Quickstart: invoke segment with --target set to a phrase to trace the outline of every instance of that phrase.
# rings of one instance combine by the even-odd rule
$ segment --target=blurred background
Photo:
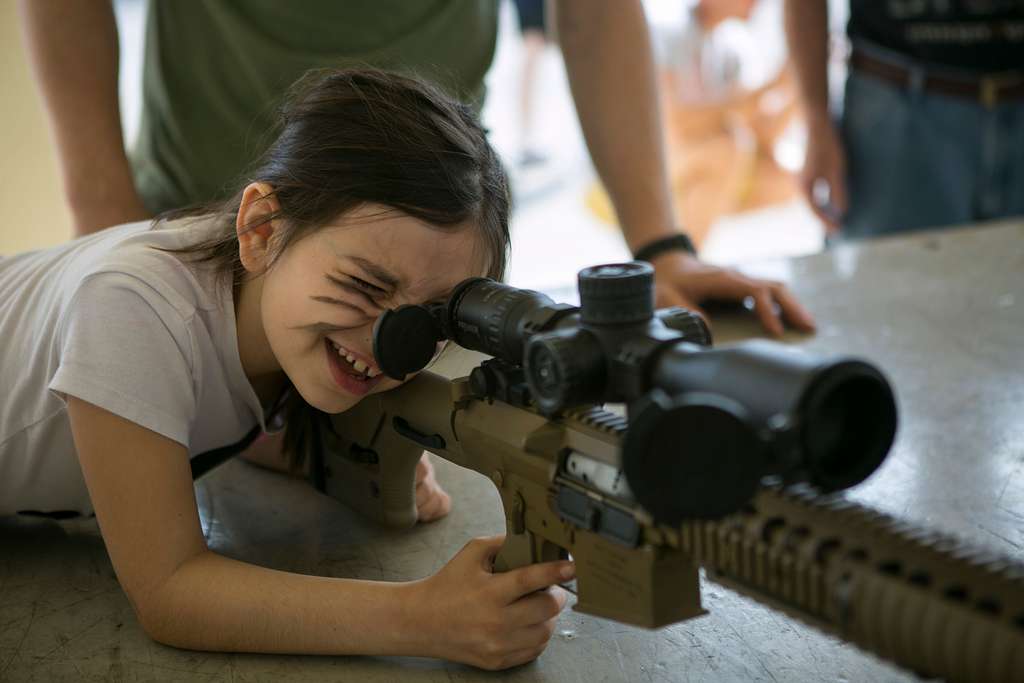
[[[739,264],[818,251],[823,243],[823,229],[797,192],[792,176],[802,162],[806,135],[787,66],[780,0],[732,3],[734,16],[716,20],[714,26],[702,26],[693,0],[645,0],[659,70],[667,155],[670,162],[677,213],[700,246],[703,259],[719,264]],[[560,55],[555,45],[521,31],[513,1],[503,0],[496,58],[487,78],[488,98],[482,117],[511,174],[515,196],[510,284],[570,295],[576,271],[587,265],[629,258],[614,217],[590,163],[576,119]],[[0,53],[3,59],[4,125],[0,131],[0,193],[6,221],[0,233],[0,254],[57,244],[69,238],[72,224],[63,200],[55,155],[39,93],[32,80],[14,0],[0,0]],[[120,88],[125,135],[130,143],[138,124],[142,42],[147,0],[116,0],[121,47]],[[832,0],[830,17],[833,40],[843,40],[846,2]],[[842,58],[834,60],[833,69],[843,70]],[[829,81],[842,84],[841,72]]]

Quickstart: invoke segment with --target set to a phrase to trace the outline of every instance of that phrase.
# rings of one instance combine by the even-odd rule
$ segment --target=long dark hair
[[[210,240],[176,251],[200,262],[208,262],[236,286],[246,274],[240,262],[235,223],[245,185],[256,180],[270,185],[281,209],[258,220],[260,224],[276,218],[282,227],[275,235],[276,248],[270,262],[296,240],[360,206],[371,203],[395,209],[439,229],[458,229],[469,224],[478,231],[488,255],[488,276],[500,280],[504,278],[509,242],[509,190],[504,170],[473,111],[427,83],[397,74],[368,69],[314,71],[306,75],[292,88],[282,108],[278,136],[240,183],[238,192],[225,202],[163,214],[157,221],[189,215],[218,215],[223,224],[221,232]],[[324,417],[291,389],[283,411],[286,422],[285,446],[296,468],[310,446],[311,428]]]

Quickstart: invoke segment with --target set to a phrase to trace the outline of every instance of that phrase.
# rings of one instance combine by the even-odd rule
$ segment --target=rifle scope
[[[478,277],[458,285],[446,304],[430,308],[404,307],[383,315],[375,330],[375,352],[384,372],[397,378],[420,369],[439,339],[449,339],[466,348],[489,354],[524,372],[530,399],[543,414],[552,415],[580,406],[616,402],[627,404],[628,427],[623,449],[623,467],[633,495],[658,519],[671,524],[685,518],[719,517],[741,507],[766,477],[809,482],[828,492],[852,486],[867,478],[884,461],[896,433],[896,403],[888,381],[875,367],[859,359],[825,359],[776,343],[755,340],[711,349],[711,335],[702,318],[680,307],[654,311],[653,268],[644,262],[589,267],[579,273],[580,307],[555,303],[547,296]],[[414,338],[423,339],[418,355]]]

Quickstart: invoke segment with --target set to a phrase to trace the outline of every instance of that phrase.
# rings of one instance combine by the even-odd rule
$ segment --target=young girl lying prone
[[[508,188],[498,160],[471,112],[421,82],[373,71],[338,71],[307,80],[285,105],[281,133],[233,200],[200,213],[112,228],[55,248],[0,259],[0,367],[5,368],[5,399],[0,406],[0,515],[24,510],[95,512],[113,565],[143,628],[155,640],[182,648],[276,653],[387,654],[439,657],[497,670],[529,661],[543,652],[567,597],[557,584],[573,576],[571,562],[551,562],[494,575],[489,567],[502,538],[474,539],[435,576],[402,584],[295,575],[238,562],[211,552],[205,545],[194,496],[189,456],[233,443],[283,410],[289,416],[285,442],[296,444],[302,411],[343,412],[367,395],[399,385],[380,373],[371,351],[372,323],[387,308],[442,299],[465,277],[502,277],[508,244]],[[421,518],[445,514],[447,495],[432,483],[420,498]]]

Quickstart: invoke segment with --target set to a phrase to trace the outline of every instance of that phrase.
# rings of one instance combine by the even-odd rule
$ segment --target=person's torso
[[[852,42],[867,41],[917,61],[979,74],[1024,69],[1024,4],[1017,0],[944,0],[940,2],[921,0],[851,0],[847,32]]]
[[[75,295],[84,282],[106,277],[135,281],[139,290],[158,299],[171,314],[156,320],[189,341],[195,352],[187,383],[193,387],[186,400],[195,402],[194,413],[205,417],[189,426],[188,451],[194,454],[232,443],[259,422],[260,405],[242,370],[235,333],[234,310],[230,283],[218,288],[210,274],[185,265],[179,257],[159,249],[180,247],[201,237],[213,223],[206,218],[193,223],[171,222],[152,230],[147,222],[116,227],[49,249],[0,259],[0,381],[6,390],[0,402],[0,515],[25,510],[73,510],[86,513],[92,510],[76,456],[65,404],[48,386],[61,367],[68,340],[61,341],[63,325],[75,303]],[[110,381],[111,388],[132,387],[132,374],[138,370],[125,364]],[[95,362],[117,366],[116,348]],[[153,376],[153,368],[146,368],[146,376]],[[144,397],[147,386],[138,388]]]
[[[144,63],[142,118],[131,156],[136,185],[148,209],[157,212],[221,198],[233,190],[243,173],[272,140],[278,108],[289,87],[310,69],[365,66],[401,71],[435,82],[454,96],[480,106],[483,98],[483,80],[493,57],[496,39],[498,3],[493,0],[308,0],[284,3],[277,0],[191,0],[187,2],[154,1],[150,3]]]

